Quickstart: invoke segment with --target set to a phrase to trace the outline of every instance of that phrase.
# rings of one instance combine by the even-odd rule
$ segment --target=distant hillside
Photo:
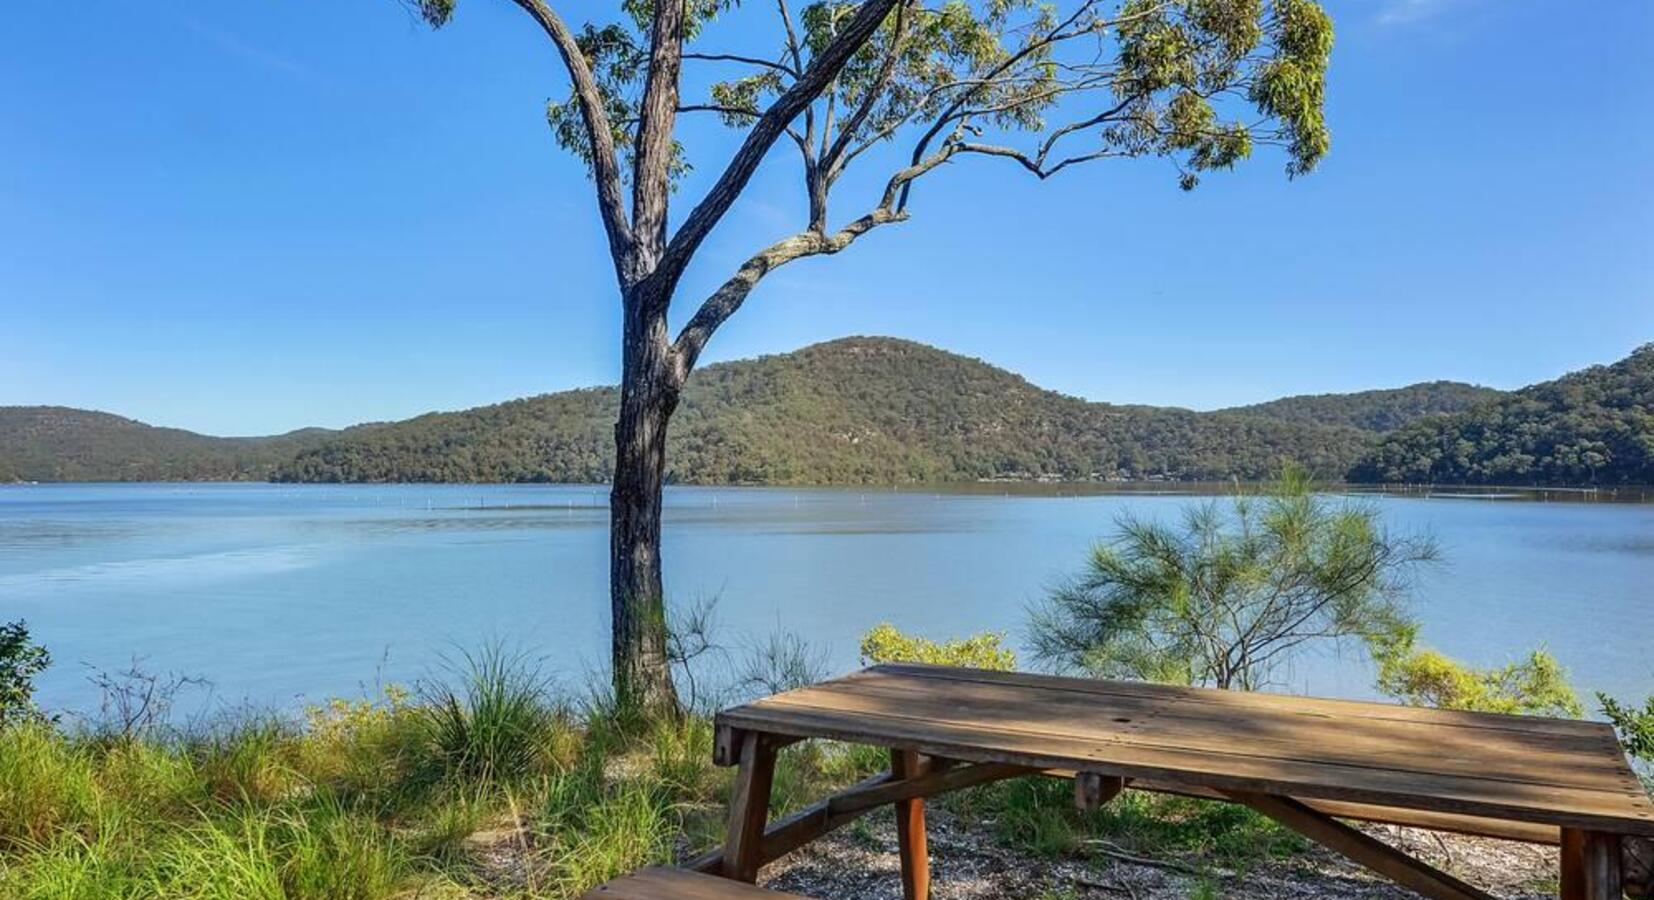
[[[670,478],[686,483],[883,484],[993,479],[1252,479],[1270,476],[1286,459],[1300,462],[1325,479],[1454,483],[1653,483],[1654,344],[1621,361],[1508,394],[1446,381],[1347,395],[1305,396],[1215,412],[1089,402],[1042,389],[1003,369],[923,345],[889,338],[847,338],[779,355],[710,366],[693,374],[671,428]],[[110,414],[55,407],[0,407],[0,480],[178,480],[602,482],[610,476],[617,390],[607,387],[562,392],[472,409],[333,431],[308,429],[274,437],[222,438],[151,426]]]
[[[884,338],[849,338],[809,347],[793,353],[712,366],[693,374],[673,423],[669,455],[671,479],[693,483],[901,483],[1008,478],[1166,477],[1183,479],[1254,478],[1270,474],[1289,458],[1336,478],[1365,450],[1369,439],[1355,429],[1285,423],[1258,417],[1093,403],[1041,389],[1003,369],[916,343]],[[460,412],[435,414],[325,441],[278,469],[277,479],[299,481],[603,481],[609,476],[616,391],[606,388],[559,393]]]
[[[112,414],[61,407],[36,406],[28,407],[0,407],[0,481],[185,480],[266,480],[295,454],[336,433],[321,429],[305,429],[278,436],[246,438],[212,437],[178,429],[156,427]]]
[[[1342,425],[1374,432],[1388,432],[1427,417],[1464,412],[1490,401],[1506,396],[1506,392],[1481,386],[1449,381],[1434,381],[1393,389],[1373,390],[1343,394],[1298,395],[1253,405],[1223,410],[1233,414],[1254,415],[1303,424]]]
[[[1375,482],[1419,482],[1489,484],[1654,484],[1654,344],[1647,344],[1612,366],[1596,366],[1517,391],[1506,397],[1464,413],[1422,421],[1389,435],[1351,471],[1352,480]]]

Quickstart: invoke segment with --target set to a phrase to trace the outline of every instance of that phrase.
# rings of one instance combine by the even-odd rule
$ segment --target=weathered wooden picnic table
[[[1654,834],[1654,810],[1610,728],[1599,723],[1422,709],[1382,704],[917,665],[885,665],[723,711],[717,716],[716,762],[740,767],[732,795],[727,843],[689,868],[746,882],[755,881],[759,867],[880,806],[895,804],[904,893],[908,900],[925,900],[929,888],[923,798],[1001,779],[1037,773],[1074,778],[1077,803],[1094,809],[1127,787],[1205,796],[1241,803],[1429,898],[1487,898],[1482,891],[1376,840],[1341,820],[1357,818],[1561,845],[1561,892],[1564,900],[1620,900],[1620,837]],[[789,743],[813,737],[890,748],[891,770],[770,825],[767,812],[776,752]]]

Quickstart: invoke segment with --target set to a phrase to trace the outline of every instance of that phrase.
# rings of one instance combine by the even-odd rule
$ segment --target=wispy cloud
[[[282,55],[247,43],[232,33],[189,16],[179,15],[176,20],[188,30],[224,52],[252,65],[296,76],[308,78],[315,77],[315,73],[303,64]]]
[[[1451,7],[1459,5],[1460,0],[1386,0],[1376,20],[1382,25],[1403,25],[1434,17]]]

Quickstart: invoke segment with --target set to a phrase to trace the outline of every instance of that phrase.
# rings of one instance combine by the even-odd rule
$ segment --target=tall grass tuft
[[[38,722],[25,722],[0,729],[0,853],[50,843],[65,830],[90,838],[101,805],[92,756],[83,746],[63,738],[51,725]]]
[[[522,652],[510,650],[496,642],[475,653],[466,652],[450,671],[458,683],[429,683],[422,686],[424,727],[437,758],[447,774],[489,782],[513,783],[543,771],[558,741],[558,733],[571,727],[564,711],[551,705],[549,688],[537,665]]]

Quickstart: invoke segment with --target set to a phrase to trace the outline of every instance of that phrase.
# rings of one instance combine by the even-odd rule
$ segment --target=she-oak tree
[[[954,161],[981,156],[1043,179],[1080,164],[1108,158],[1155,156],[1170,160],[1187,190],[1203,171],[1231,168],[1261,143],[1284,148],[1289,176],[1308,173],[1329,148],[1322,101],[1333,26],[1314,0],[776,0],[773,40],[746,50],[716,45],[716,21],[733,0],[621,0],[618,22],[571,27],[546,0],[512,0],[543,30],[566,68],[573,92],[546,110],[556,140],[588,165],[623,304],[622,381],[611,498],[612,665],[617,697],[646,706],[676,708],[668,654],[659,544],[666,432],[682,388],[707,342],[769,272],[799,258],[838,253],[875,228],[907,220],[915,182]],[[809,215],[800,231],[755,252],[701,304],[674,337],[667,316],[685,269],[774,145],[783,139],[797,147]],[[668,203],[687,163],[675,130],[679,114],[711,114],[746,136],[708,191],[671,230]],[[829,202],[848,167],[885,164],[884,190],[856,215],[834,226]],[[684,63],[721,67],[732,76],[692,100],[681,93]],[[433,28],[449,22],[456,0],[409,0]]]

